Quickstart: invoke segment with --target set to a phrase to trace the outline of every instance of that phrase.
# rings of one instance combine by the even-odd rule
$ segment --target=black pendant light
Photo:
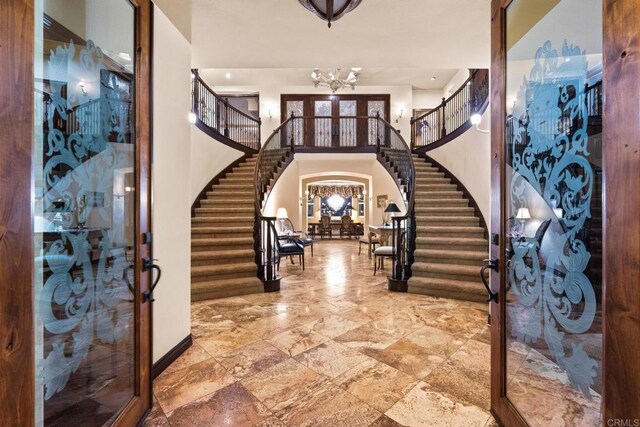
[[[335,21],[354,9],[360,4],[362,0],[298,0],[302,5],[322,19],[328,22],[328,27],[330,28],[333,21]]]

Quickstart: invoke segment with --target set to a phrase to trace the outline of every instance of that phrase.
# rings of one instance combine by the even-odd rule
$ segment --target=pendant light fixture
[[[354,9],[360,4],[362,0],[298,0],[302,5],[309,10],[314,13],[320,18],[328,22],[328,27],[330,28],[333,21],[335,21]]]

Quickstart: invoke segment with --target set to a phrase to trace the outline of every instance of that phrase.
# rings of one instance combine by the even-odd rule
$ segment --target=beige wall
[[[242,156],[243,152],[236,150],[221,143],[207,135],[194,125],[191,125],[191,168],[190,172],[191,176],[191,186],[190,201],[193,202],[201,191],[213,178],[230,164]]]
[[[491,194],[490,175],[490,134],[481,132],[474,127],[458,137],[441,147],[427,153],[445,167],[458,178],[469,191],[477,203],[487,223],[490,217],[490,198]],[[479,128],[487,131],[490,126],[490,107],[485,111]]]
[[[190,333],[190,181],[189,173],[191,154],[189,149],[190,129],[188,118],[190,107],[190,45],[158,8],[154,8],[154,56],[153,60],[154,76],[153,86],[155,94],[163,94],[154,97],[153,144],[153,214],[154,256],[162,269],[162,278],[156,290],[153,311],[153,362],[163,356]]]

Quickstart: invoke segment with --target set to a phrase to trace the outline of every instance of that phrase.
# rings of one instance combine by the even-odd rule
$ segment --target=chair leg
[[[359,242],[359,248],[358,255],[362,254],[361,253],[361,250],[362,242]]]
[[[305,260],[304,251],[301,255],[301,260],[303,271],[305,270]]]
[[[377,257],[374,256],[374,271],[373,275],[375,276],[377,271],[377,264],[378,260]]]
[[[313,245],[313,241],[310,246],[311,248],[311,255],[313,258],[314,252]]]
[[[279,271],[280,263],[280,257],[278,257],[277,262],[277,271]]]

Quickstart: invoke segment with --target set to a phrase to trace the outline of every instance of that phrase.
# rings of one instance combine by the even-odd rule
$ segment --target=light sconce
[[[400,109],[399,115],[398,116],[395,121],[395,123],[399,123],[399,120],[403,118],[404,109]]]
[[[85,88],[85,83],[86,82],[82,81],[79,83],[79,87],[81,92],[84,96],[87,96],[88,94]]]
[[[272,119],[273,118],[271,109],[268,110],[269,119]]]
[[[195,113],[194,112],[190,112],[188,116],[188,119],[191,124],[195,124],[197,120],[197,117]]]

